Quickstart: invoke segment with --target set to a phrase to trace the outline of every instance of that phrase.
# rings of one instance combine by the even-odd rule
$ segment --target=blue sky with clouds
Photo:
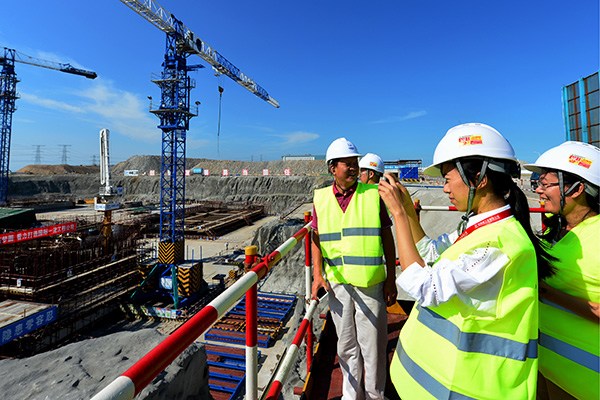
[[[182,0],[163,0],[159,3],[277,99],[282,108],[276,109],[224,76],[216,77],[210,67],[189,73],[196,82],[191,101],[200,101],[200,115],[192,120],[187,142],[187,157],[247,160],[275,160],[286,154],[324,154],[330,141],[343,135],[353,141],[361,152],[376,152],[386,159],[422,159],[424,164],[430,163],[436,143],[450,127],[463,122],[483,122],[494,126],[510,140],[520,159],[533,161],[539,153],[565,140],[560,88],[599,70],[599,12],[597,0],[467,1],[395,1],[311,0],[290,2],[270,0],[217,2]],[[148,112],[148,97],[161,98],[158,86],[151,82],[152,74],[160,74],[166,35],[117,0],[87,1],[65,0],[57,1],[4,1],[0,29],[0,46],[12,48],[30,56],[70,64],[98,72],[96,80],[16,63],[19,97],[13,119],[10,169],[15,170],[34,162],[38,148],[42,163],[59,164],[66,149],[69,164],[89,164],[99,156],[98,133],[101,128],[111,129],[111,162],[116,163],[137,154],[160,155],[161,144],[157,118]],[[217,139],[219,86],[223,86],[221,129]],[[192,55],[189,63],[204,63]]]

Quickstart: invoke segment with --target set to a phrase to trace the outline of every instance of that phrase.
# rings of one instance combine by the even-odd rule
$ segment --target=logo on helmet
[[[468,136],[463,136],[458,138],[459,144],[463,146],[476,145],[483,144],[482,136],[480,135],[466,135]]]
[[[572,153],[569,157],[568,161],[573,164],[589,169],[591,166],[592,162],[593,161],[584,157],[573,154]]]
[[[378,166],[377,162],[372,161],[368,163],[370,164],[369,165],[373,167],[377,167]]]

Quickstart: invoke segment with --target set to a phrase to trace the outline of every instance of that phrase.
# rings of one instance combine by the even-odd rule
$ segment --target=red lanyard
[[[511,216],[512,214],[510,209],[505,210],[492,215],[474,224],[469,227],[456,239],[455,243],[468,235],[477,229],[495,222],[502,220]]]

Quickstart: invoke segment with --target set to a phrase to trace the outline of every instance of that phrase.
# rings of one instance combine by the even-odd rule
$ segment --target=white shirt
[[[461,255],[455,260],[442,259],[437,263],[435,269],[431,267],[441,254],[455,242],[459,235],[457,231],[448,234],[443,234],[436,241],[426,236],[419,241],[416,245],[421,256],[427,265],[423,267],[416,263],[412,264],[405,269],[396,280],[397,285],[404,290],[423,306],[436,306],[449,300],[454,296],[458,296],[463,302],[481,311],[494,313],[496,299],[501,287],[503,275],[498,273],[509,263],[509,258],[496,247],[483,244],[481,248],[474,249]],[[467,227],[472,225],[496,213],[510,209],[509,205],[497,209],[470,217]]]

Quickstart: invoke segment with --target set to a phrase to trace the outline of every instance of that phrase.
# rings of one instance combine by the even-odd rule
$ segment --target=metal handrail
[[[248,291],[256,287],[257,282],[265,277],[272,268],[311,231],[310,223],[307,224],[250,270],[231,286],[213,300],[169,336],[93,397],[92,400],[127,400],[132,399],[139,393],[178,356],[200,336],[204,333],[222,316]],[[247,329],[247,347],[256,345],[256,332]],[[247,399],[256,398],[256,393],[247,393]],[[252,335],[254,336],[254,343],[249,340]]]

